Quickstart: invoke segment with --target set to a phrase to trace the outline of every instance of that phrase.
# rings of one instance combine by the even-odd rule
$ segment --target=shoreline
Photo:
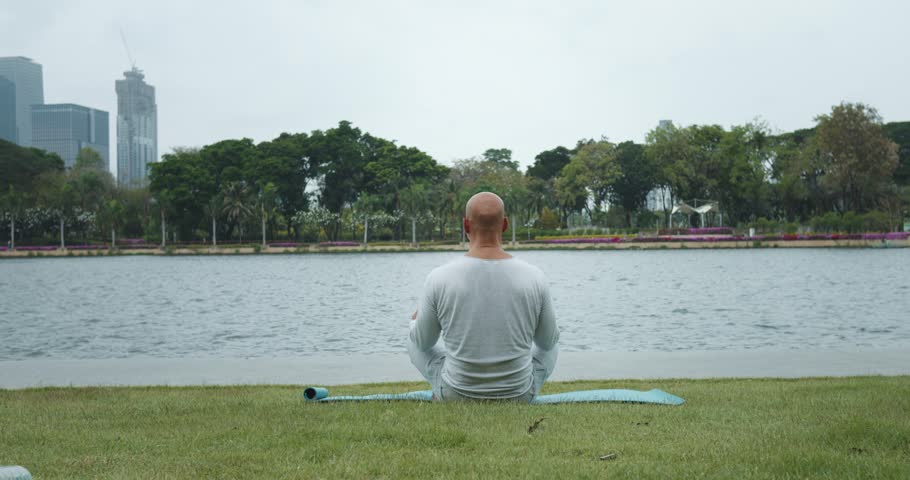
[[[139,358],[113,359],[47,359],[0,361],[0,389],[19,389],[51,387],[132,386],[292,385],[342,385],[423,380],[405,353],[367,354],[328,353],[293,357],[261,358]],[[870,376],[891,376],[910,375],[910,348],[850,350],[789,350],[644,352],[562,352],[551,381],[631,379],[783,378]]]
[[[158,248],[149,249],[83,250],[58,249],[47,251],[0,251],[0,258],[32,258],[55,257],[100,256],[125,256],[146,255],[150,256],[205,255],[265,255],[288,254],[351,253],[386,253],[405,252],[468,251],[467,245],[451,244],[419,244],[415,245],[410,244],[343,246],[329,246],[309,245],[298,247],[242,247],[236,248],[208,247],[164,249]],[[734,249],[789,248],[910,248],[910,239],[905,240],[793,240],[755,241],[749,240],[735,241],[699,242],[653,242],[588,244],[584,243],[570,244],[554,244],[511,242],[504,244],[506,250],[518,251],[529,250],[561,250],[565,251],[586,250],[631,250]]]

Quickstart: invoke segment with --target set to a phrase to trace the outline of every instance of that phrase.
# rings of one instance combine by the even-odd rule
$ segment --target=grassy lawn
[[[37,479],[70,478],[542,478],[910,478],[910,376],[811,379],[611,381],[548,383],[544,393],[597,388],[663,389],[688,400],[682,407],[622,404],[557,405],[382,403],[305,404],[300,395],[301,387],[285,386],[153,388],[51,388],[0,392],[0,465],[20,464],[28,468]],[[424,389],[419,383],[332,387],[332,394],[364,394]],[[542,417],[537,428],[529,434],[529,427]]]

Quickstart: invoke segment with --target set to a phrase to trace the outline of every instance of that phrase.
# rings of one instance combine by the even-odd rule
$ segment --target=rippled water
[[[408,320],[427,271],[461,253],[374,254],[20,259],[0,261],[0,359],[166,357],[252,357],[302,355],[323,352],[403,352]],[[549,251],[517,252],[518,256],[539,266],[549,275],[565,351],[718,350],[883,347],[910,347],[910,249],[853,250],[821,249],[750,250],[624,251]]]

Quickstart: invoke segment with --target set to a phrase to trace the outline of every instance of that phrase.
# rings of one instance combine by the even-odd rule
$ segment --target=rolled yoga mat
[[[0,480],[32,480],[32,476],[30,475],[29,471],[24,468],[20,466],[0,466]]]
[[[536,404],[614,402],[672,405],[681,405],[686,402],[681,398],[657,389],[646,391],[641,391],[622,389],[603,389],[595,390],[577,391],[537,396],[529,403]],[[337,401],[368,401],[381,400],[390,401],[397,400],[432,401],[432,390],[417,391],[400,394],[378,394],[362,396],[342,396],[330,397],[327,388],[309,387],[304,390],[303,396],[307,401],[323,403]]]

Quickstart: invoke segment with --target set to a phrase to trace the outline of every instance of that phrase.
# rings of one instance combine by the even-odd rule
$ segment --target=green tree
[[[657,168],[645,154],[643,146],[627,141],[617,145],[615,151],[616,160],[618,164],[620,173],[611,184],[609,197],[611,202],[622,206],[625,213],[625,226],[632,227],[631,215],[645,206],[647,196],[657,185]]]
[[[401,192],[413,183],[422,183],[430,185],[442,182],[448,172],[448,168],[438,164],[431,156],[414,147],[397,146],[391,142],[371,137],[370,159],[365,166],[366,175],[365,182],[366,192],[379,195],[391,200],[391,204],[386,206],[388,210],[401,209]]]
[[[339,218],[345,206],[353,204],[363,189],[365,181],[365,168],[366,162],[365,147],[360,129],[353,127],[350,122],[342,121],[337,127],[323,132],[316,131],[311,134],[311,161],[320,180],[319,203]],[[340,226],[337,221],[330,231],[330,238],[337,239]]]
[[[126,237],[147,237],[153,230],[154,219],[155,221],[153,199],[147,187],[139,188],[125,188],[120,190],[120,198],[124,208],[124,220],[122,230],[122,234]]]
[[[44,173],[49,171],[64,172],[64,162],[55,154],[32,148],[24,148],[4,140],[0,140],[0,193],[8,192],[10,185],[20,192],[34,192],[37,187],[38,178]]]
[[[766,125],[759,123],[751,123],[741,126],[735,126],[725,133],[718,148],[718,177],[712,199],[718,200],[726,217],[734,224],[751,220],[757,217],[770,215],[770,187],[768,182],[773,154],[770,137]]]
[[[206,228],[204,221],[207,217],[204,212],[204,207],[211,197],[218,193],[215,180],[219,172],[212,171],[212,148],[205,147],[201,149],[189,149],[179,148],[168,154],[163,155],[160,162],[150,164],[149,183],[150,192],[156,197],[165,196],[168,200],[168,207],[174,231],[179,232],[181,238],[190,238],[197,230]],[[234,141],[218,142],[216,149],[223,148]],[[209,151],[204,156],[202,151]]]
[[[897,145],[886,137],[883,130],[881,118],[875,109],[860,103],[843,103],[833,107],[831,113],[817,117],[817,140],[820,155],[825,165],[825,174],[823,182],[838,199],[838,205],[841,211],[865,211],[870,208],[892,180],[892,175],[898,163]]]
[[[260,213],[262,240],[262,246],[264,249],[267,245],[266,232],[266,225],[268,221],[272,216],[276,209],[277,188],[270,182],[259,189],[255,203],[256,209]]]
[[[517,170],[519,165],[517,161],[512,161],[512,151],[507,148],[489,148],[482,155],[483,159],[488,162]]]
[[[249,198],[250,192],[248,186],[243,182],[238,181],[228,183],[223,193],[224,204],[223,209],[223,213],[229,221],[233,222],[238,226],[239,232],[239,243],[243,243],[243,229],[244,221],[251,215],[252,211],[249,202]]]
[[[273,184],[276,191],[276,208],[285,220],[288,236],[298,237],[298,233],[294,228],[293,218],[297,211],[307,210],[309,197],[306,190],[309,182],[315,175],[315,168],[310,159],[310,136],[305,133],[292,134],[284,133],[269,142],[263,142],[256,147],[259,159],[247,166],[249,179],[260,185]]]
[[[67,181],[66,175],[62,172],[54,170],[43,173],[39,179],[37,193],[37,204],[47,209],[57,216],[60,240],[60,249],[65,248],[65,222],[72,212],[73,199],[71,186]]]
[[[84,147],[78,152],[73,169],[80,170],[89,170],[108,171],[109,169],[105,162],[97,150],[89,147]]]
[[[110,248],[116,248],[116,233],[123,220],[124,208],[121,202],[116,198],[111,198],[104,201],[99,210],[99,218],[102,225],[109,227],[111,236],[111,243]]]
[[[402,209],[406,217],[410,219],[412,229],[411,243],[417,245],[417,224],[426,213],[428,205],[428,190],[425,184],[417,183],[413,183],[403,190],[401,194],[401,199]]]
[[[552,179],[558,176],[561,170],[570,162],[573,151],[562,146],[558,146],[553,149],[544,151],[538,154],[535,158],[535,162],[527,170],[527,175],[545,181]]]
[[[106,198],[110,197],[115,187],[115,183],[111,174],[106,170],[98,167],[99,163],[85,160],[69,171],[68,182],[74,205],[83,214],[88,213],[96,217],[99,215]],[[103,235],[103,231],[90,232],[84,227],[81,232],[83,241],[87,241],[90,233]],[[86,157],[90,159],[94,158],[94,150],[88,149]],[[101,226],[95,223],[95,227]]]
[[[224,205],[222,194],[218,192],[218,194],[213,195],[205,205],[204,209],[205,215],[211,219],[211,240],[213,248],[217,246],[217,219],[223,213]]]
[[[382,212],[383,199],[376,195],[366,193],[361,195],[353,207],[356,216],[358,216],[362,219],[364,228],[363,237],[363,244],[367,246],[369,239],[370,219],[375,217],[377,213]]]
[[[9,220],[10,236],[10,248],[15,250],[16,228],[16,219],[22,216],[30,199],[27,197],[26,193],[16,189],[14,186],[10,185],[7,190],[0,198],[0,208],[6,213]]]
[[[572,211],[590,210],[591,215],[595,211],[600,211],[607,199],[613,184],[619,177],[621,173],[614,145],[605,140],[584,144],[562,170],[556,182],[557,194],[562,205]],[[593,210],[588,206],[589,198],[593,203]]]
[[[898,148],[898,165],[894,172],[893,177],[896,184],[900,186],[906,186],[910,185],[910,120],[903,122],[893,122],[883,125],[883,132],[888,138],[897,144]]]

